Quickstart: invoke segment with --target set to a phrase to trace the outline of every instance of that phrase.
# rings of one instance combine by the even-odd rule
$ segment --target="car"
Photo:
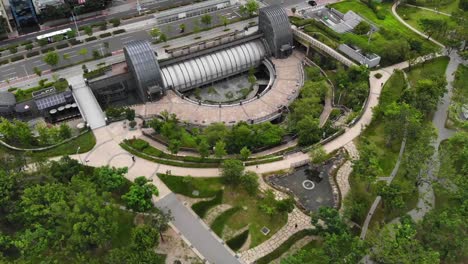
[[[317,5],[316,1],[308,1],[307,3],[311,6],[316,6]]]

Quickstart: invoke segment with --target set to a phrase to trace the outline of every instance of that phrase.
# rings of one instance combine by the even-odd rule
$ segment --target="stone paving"
[[[297,232],[301,230],[307,229],[314,228],[311,224],[311,220],[309,216],[308,216],[303,213],[299,209],[295,208],[288,216],[288,223],[284,226],[269,239],[261,244],[244,252],[241,253],[241,259],[246,263],[252,263],[256,260],[270,253],[287,240],[291,236]]]
[[[348,153],[350,157],[351,160],[346,161],[340,168],[337,173],[336,176],[336,181],[341,194],[341,201],[340,212],[344,212],[344,204],[343,202],[346,196],[350,190],[349,177],[352,171],[352,160],[360,159],[359,158],[359,153],[353,141],[352,141],[347,144],[346,144],[344,148]]]
[[[181,98],[172,91],[168,91],[166,96],[156,102],[138,105],[133,106],[137,114],[142,116],[149,117],[155,116],[165,110],[176,115],[182,121],[186,121],[193,124],[206,125],[217,122],[224,122],[225,124],[232,125],[241,121],[255,120],[260,119],[277,114],[279,109],[292,103],[298,94],[303,82],[302,66],[303,54],[294,51],[294,55],[284,59],[279,59],[271,58],[276,70],[276,78],[270,90],[258,99],[247,102],[241,105],[233,105],[220,107],[213,105],[199,105]]]

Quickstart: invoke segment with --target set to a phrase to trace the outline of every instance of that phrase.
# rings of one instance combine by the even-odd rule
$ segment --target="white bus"
[[[65,29],[56,31],[47,33],[42,35],[37,36],[36,39],[39,40],[43,39],[47,39],[49,43],[53,42],[53,37],[57,35],[63,35],[65,40],[67,37],[67,33],[73,30],[71,28],[67,28]]]

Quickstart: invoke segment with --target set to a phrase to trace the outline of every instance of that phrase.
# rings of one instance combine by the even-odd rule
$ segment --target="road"
[[[135,7],[131,8],[127,8],[130,6],[135,6],[133,5],[125,4],[120,6],[111,7],[108,9],[103,11],[104,13],[103,15],[79,21],[77,21],[78,26],[88,25],[105,20],[109,20],[113,18],[122,18],[139,14]],[[177,6],[185,4],[191,4],[193,0],[158,0],[153,3],[146,3],[142,4],[143,10],[154,9],[168,9]],[[16,38],[5,40],[1,42],[2,45],[14,43],[15,42],[27,40],[46,33],[55,31],[63,29],[70,27],[74,27],[73,23],[66,24],[49,29],[25,35],[20,36]],[[113,8],[118,8],[119,12],[115,13],[111,12]],[[127,7],[125,11],[122,7]]]
[[[96,50],[101,54],[114,52],[122,49],[123,45],[128,42],[134,40],[150,40],[151,38],[148,32],[154,25],[154,19],[148,19],[135,24],[142,24],[142,29],[132,32],[125,33],[118,35],[74,46],[57,51],[60,57],[60,61],[57,67],[62,67],[71,64],[77,63],[86,59],[92,59],[92,50]],[[43,71],[49,70],[52,68],[43,61],[43,55],[39,55],[34,57],[11,63],[0,66],[0,80],[10,80],[34,74],[35,67]],[[201,19],[198,17],[193,17],[157,26],[170,38],[174,38],[181,34],[179,28],[180,24],[185,24],[186,28],[185,32],[189,32],[193,30],[195,21]],[[239,18],[237,7],[232,7],[226,9],[220,10],[210,13],[212,16],[212,25],[221,24],[219,16],[225,16],[231,19]],[[85,55],[80,55],[79,51],[86,48],[89,52]],[[104,42],[109,42],[109,49],[104,48]],[[64,54],[68,54],[69,60],[62,59]],[[101,33],[94,33],[94,36],[98,36]],[[22,54],[20,51],[15,56]],[[131,24],[126,26],[131,28]]]
[[[204,256],[209,263],[224,264],[237,264],[241,263],[227,247],[219,241],[217,237],[213,232],[209,231],[208,227],[204,224],[202,220],[187,208],[179,201],[174,193],[166,195],[166,196],[155,203],[156,206],[164,210],[169,210],[174,218],[173,224],[183,235],[190,243],[196,245],[196,249]]]

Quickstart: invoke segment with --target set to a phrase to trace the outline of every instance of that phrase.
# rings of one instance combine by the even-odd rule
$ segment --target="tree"
[[[126,203],[127,206],[132,209],[139,212],[143,212],[147,211],[153,207],[152,200],[151,201],[152,195],[158,195],[158,189],[154,185],[150,184],[144,176],[140,176],[135,179],[135,184],[131,185],[130,189],[127,193],[122,196],[122,198]]]
[[[203,24],[205,24],[205,26],[209,26],[212,22],[212,16],[208,14],[205,14],[201,16],[201,19],[200,19]]]
[[[427,116],[436,109],[446,90],[446,83],[445,78],[438,78],[436,79],[422,79],[417,82],[415,86],[410,89],[406,90],[403,96],[404,100]]]
[[[223,177],[223,181],[227,184],[236,185],[240,183],[241,181],[241,176],[243,175],[244,171],[245,168],[241,160],[236,160],[228,159],[223,162],[221,169],[221,176]]]
[[[367,22],[363,21],[361,21],[353,30],[356,34],[361,35],[367,34],[371,29],[371,27]]]
[[[292,13],[295,14],[297,10],[296,7],[292,7],[291,10]]]
[[[66,34],[67,34],[67,38],[70,39],[72,39],[76,37],[76,33],[78,33],[74,30],[70,30],[72,31],[68,31]]]
[[[59,135],[62,140],[64,140],[70,138],[72,135],[72,131],[70,127],[66,123],[62,123],[59,128]]]
[[[150,249],[157,246],[158,242],[158,230],[148,225],[142,225],[135,227],[132,231],[132,245],[131,245],[135,250],[140,251],[144,251]]]
[[[226,148],[226,144],[222,141],[220,140],[216,142],[214,149],[214,155],[218,158],[222,158],[227,155],[225,148]]]
[[[55,42],[59,42],[63,40],[64,38],[65,37],[61,34],[53,36],[53,41]]]
[[[229,19],[225,16],[221,15],[220,18],[221,22],[225,28],[226,28],[229,23]]]
[[[182,24],[179,25],[180,33],[184,33],[186,28],[186,25],[182,23]]]
[[[377,148],[374,143],[371,142],[365,138],[362,139],[363,145],[362,143],[359,149],[360,158],[353,161],[353,171],[356,176],[366,181],[367,185],[366,190],[368,191],[370,187],[371,183],[373,183],[377,177],[382,174],[382,170],[379,163],[377,152]]]
[[[208,142],[211,146],[215,145],[216,143],[220,141],[224,141],[226,136],[228,133],[228,129],[225,125],[224,123],[213,123],[204,129],[204,134]]]
[[[72,177],[78,175],[81,169],[81,166],[77,160],[72,159],[68,156],[64,156],[58,161],[51,161],[50,165],[50,169],[49,169],[51,176],[60,182],[64,183],[68,183],[71,181]]]
[[[311,157],[312,163],[316,164],[320,164],[328,159],[328,155],[321,144],[311,149],[310,153],[309,151],[309,156]]]
[[[157,213],[153,213],[145,217],[145,223],[150,226],[157,230],[158,230],[159,233],[162,241],[164,241],[164,239],[162,233],[166,231],[169,227],[169,222],[173,221],[174,219],[171,214],[171,211],[165,212],[157,209]]]
[[[306,263],[311,264],[315,264],[332,263],[329,257],[324,251],[323,249],[319,248],[313,248],[310,250],[301,250],[298,252],[285,258],[281,259],[281,264],[302,264]]]
[[[6,173],[7,172],[2,169],[0,171],[0,212],[5,213],[5,211],[4,211],[8,206],[12,198],[14,191],[16,178],[15,175],[10,175]]]
[[[348,232],[348,227],[339,214],[339,213],[335,208],[327,207],[320,207],[317,213],[312,214],[311,221],[312,225],[316,227],[318,234],[335,234],[339,235]],[[322,224],[318,221],[323,221],[323,224]]]
[[[118,18],[114,18],[110,20],[110,22],[113,26],[114,27],[118,27],[121,23],[120,19]]]
[[[387,208],[391,209],[389,210],[398,209],[404,207],[404,201],[402,196],[403,194],[401,186],[395,183],[388,185],[384,182],[379,182],[380,184],[378,188],[377,192],[382,198],[382,207]]]
[[[162,34],[161,30],[160,29],[155,27],[156,28],[152,28],[149,33],[150,33],[150,36],[154,39],[159,39],[161,34]]]
[[[423,18],[419,20],[419,24],[421,27],[423,31],[427,36],[427,40],[428,39],[434,34],[438,34],[442,32],[447,27],[447,23],[445,20],[439,19],[435,19]]]
[[[48,51],[44,57],[43,56],[43,61],[49,65],[53,67],[57,65],[59,61],[59,57],[58,53],[53,51]]]
[[[34,47],[32,43],[30,43],[25,46],[26,50],[31,51],[33,48]]]
[[[42,69],[41,71],[38,67],[34,67],[33,70],[36,75],[40,77],[42,74]]]
[[[319,126],[319,120],[316,118],[311,117],[313,116],[306,116],[304,119],[300,120],[297,124],[297,130],[299,145],[303,146],[310,145],[316,143],[320,140],[321,136],[321,130]]]
[[[259,7],[259,3],[255,0],[248,0],[246,4],[245,5],[241,7],[241,12],[248,14],[251,17],[258,11]]]
[[[371,252],[371,259],[379,263],[438,263],[440,262],[438,253],[429,249],[425,249],[423,245],[416,239],[416,230],[413,223],[411,221],[408,216],[401,218],[402,223],[385,227],[383,231],[379,237],[373,241],[374,246]]]
[[[251,154],[251,152],[247,147],[243,147],[240,152],[240,156],[242,160],[247,160]]]
[[[202,139],[204,140],[201,140],[197,147],[198,152],[199,152],[201,157],[204,158],[209,156],[210,147],[206,140]]]
[[[84,58],[86,57],[88,53],[88,49],[84,48],[83,48],[79,50],[78,53],[79,54]]]
[[[63,57],[64,60],[69,61],[70,59],[70,55],[66,53],[64,53],[62,57]]]
[[[93,180],[96,184],[101,190],[110,191],[114,191],[118,189],[123,186],[125,180],[124,176],[128,171],[127,167],[119,168],[112,167],[106,166],[102,166],[104,167],[99,167],[94,170],[93,176]]]
[[[177,154],[181,146],[181,141],[180,141],[176,139],[173,139],[169,141],[168,150],[173,154]]]
[[[87,34],[88,36],[92,36],[93,34],[93,32],[92,27],[88,26],[85,26],[83,29],[86,35]]]
[[[257,194],[259,185],[258,180],[258,176],[255,172],[251,171],[247,171],[242,175],[240,177],[240,182],[244,189],[252,196]]]
[[[135,110],[130,108],[126,108],[125,111],[125,115],[127,120],[132,121],[134,120],[136,115],[135,114]]]
[[[405,135],[408,137],[413,138],[420,128],[422,121],[422,114],[417,110],[406,103],[401,103],[393,102],[385,107],[382,112],[385,120],[384,125],[385,128],[384,131],[387,141],[387,145],[389,145],[395,140],[402,140]]]

